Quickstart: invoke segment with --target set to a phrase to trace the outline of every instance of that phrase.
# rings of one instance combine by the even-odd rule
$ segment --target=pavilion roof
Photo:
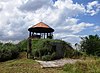
[[[42,22],[38,23],[37,24],[32,26],[31,28],[41,27],[42,28],[50,28],[48,25]]]
[[[42,22],[37,23],[36,25],[34,25],[30,28],[27,30],[34,32],[39,32],[37,33],[41,32],[39,33],[45,33],[54,32],[54,29],[53,29],[49,26],[46,24]]]

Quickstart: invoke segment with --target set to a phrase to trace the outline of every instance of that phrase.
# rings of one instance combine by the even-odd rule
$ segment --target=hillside
[[[26,57],[26,53],[24,52],[25,53],[21,53],[19,58],[17,59],[12,60],[4,62],[0,62],[0,73],[57,73],[62,72],[59,67],[57,70],[55,67],[55,69],[51,68],[43,69],[41,68],[40,64],[31,59],[27,59]]]
[[[42,69],[40,65],[40,64],[35,61],[31,59],[27,59],[26,56],[26,52],[22,53],[21,53],[18,59],[11,60],[4,62],[0,62],[0,73],[100,73],[100,59],[98,58],[86,58],[88,59],[81,61],[83,62],[78,62],[74,64],[66,64],[64,67],[60,68],[46,68]]]
[[[72,48],[70,44],[61,40],[53,40],[47,39],[45,40],[41,39],[39,40],[33,40],[32,42],[32,46],[31,59],[27,59],[27,52],[26,54],[27,46],[27,40],[24,40],[15,45],[11,43],[0,44],[0,73],[100,73],[100,57],[89,55],[85,54],[87,53],[77,51]],[[60,57],[60,59],[64,59],[68,60],[72,59],[76,60],[77,58],[82,61],[80,61],[72,64],[68,63],[65,65],[61,67],[57,68],[41,68],[41,65],[37,62],[34,60],[43,60],[47,61],[47,60],[51,61],[52,60],[56,60],[54,59],[58,60],[59,55],[56,54],[60,54],[59,51],[60,50],[62,50],[62,53],[64,53],[62,57]],[[60,48],[60,49],[58,48],[59,46]]]

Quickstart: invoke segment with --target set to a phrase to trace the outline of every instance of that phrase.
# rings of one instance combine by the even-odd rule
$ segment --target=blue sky
[[[98,12],[98,13],[92,16],[91,16],[87,14],[83,14],[76,17],[76,18],[81,20],[78,22],[82,22],[93,23],[98,26],[100,26],[100,12]],[[100,2],[100,0],[73,0],[73,3],[83,4],[85,7],[89,2],[98,1],[99,4]],[[92,34],[93,35],[97,34],[100,35],[100,31],[96,32],[91,32],[94,30],[90,29],[87,29],[77,34],[81,34],[86,35],[84,34],[91,35]],[[55,2],[58,0],[53,0]],[[94,8],[95,10],[95,7]]]
[[[42,21],[50,26],[55,29],[54,35],[54,39],[60,39],[64,40],[73,44],[78,43],[82,40],[78,37],[82,37],[87,36],[92,34],[93,35],[98,34],[100,37],[100,0],[17,0],[15,3],[15,0],[0,0],[0,41],[6,42],[8,41],[17,42],[21,40],[25,39],[28,37],[28,33],[27,29],[33,25],[40,22],[42,19]]]
[[[100,12],[98,12],[98,13],[92,16],[86,15],[81,15],[76,18],[78,18],[82,21],[85,22],[94,23],[96,25],[100,26]],[[80,4],[87,5],[89,2],[98,1],[99,4],[100,2],[100,0],[73,0],[74,3],[79,3]],[[88,29],[86,30],[90,32],[85,33],[87,32],[82,32],[85,34],[96,34],[100,35],[100,31],[94,33],[89,31],[93,31],[92,30],[88,30]],[[95,7],[94,8],[95,10]]]

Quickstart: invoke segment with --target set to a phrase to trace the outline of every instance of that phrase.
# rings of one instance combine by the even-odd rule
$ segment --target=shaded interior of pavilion
[[[54,29],[49,26],[46,24],[42,22],[41,22],[37,24],[28,29],[29,33],[29,38],[34,39],[36,38],[41,39],[47,39],[45,38],[53,39],[53,35]]]

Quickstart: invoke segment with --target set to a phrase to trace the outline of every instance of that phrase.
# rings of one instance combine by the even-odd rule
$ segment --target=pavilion
[[[31,42],[32,38],[33,40],[36,39],[47,39],[45,38],[53,39],[53,35],[54,29],[52,28],[46,24],[42,22],[39,22],[41,23],[36,23],[38,24],[34,25],[28,29],[29,33],[28,44],[28,49],[27,56],[28,58],[28,53],[31,53],[32,48],[30,47],[32,46]]]
[[[43,39],[48,38],[52,39],[53,37],[53,35],[54,29],[53,29],[49,26],[46,24],[42,22],[39,22],[41,23],[36,23],[38,24],[34,25],[28,29],[29,33],[29,38],[45,38]]]

